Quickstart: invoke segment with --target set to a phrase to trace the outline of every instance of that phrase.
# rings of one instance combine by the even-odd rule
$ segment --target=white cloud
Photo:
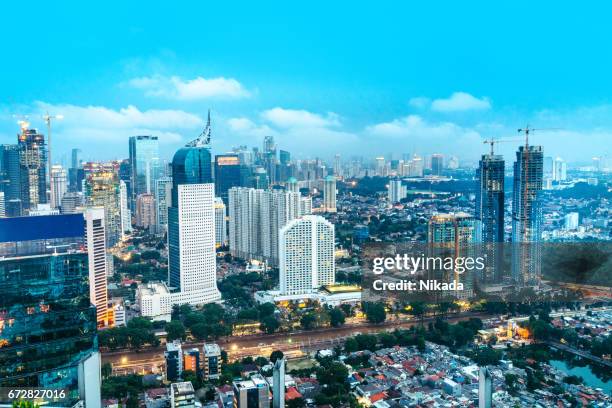
[[[479,99],[468,93],[462,92],[454,92],[449,98],[432,100],[431,109],[435,111],[444,112],[453,112],[473,110],[486,110],[491,108],[491,104],[488,98],[484,97]]]
[[[429,106],[431,101],[429,98],[425,97],[414,97],[409,100],[409,105],[413,107],[421,109]]]
[[[166,77],[166,76],[157,75],[155,76],[134,78],[128,81],[128,85],[134,88],[139,89],[144,91],[146,96],[189,101],[213,98],[220,98],[237,99],[249,97],[250,93],[240,82],[233,78],[218,77],[214,78],[206,78],[199,76],[193,79],[183,79],[177,76]]]
[[[388,122],[379,123],[365,128],[365,134],[370,136],[373,140],[373,146],[379,146],[387,144],[399,152],[405,152],[415,150],[422,152],[452,152],[469,156],[474,156],[474,150],[479,148],[482,143],[482,138],[479,132],[471,128],[466,128],[451,122],[430,122],[417,115],[411,115]]]
[[[339,116],[332,112],[328,112],[325,116],[304,110],[297,110],[275,107],[275,108],[264,111],[261,115],[263,119],[280,128],[324,128],[340,125]]]
[[[229,130],[232,134],[236,134],[241,136],[254,137],[262,137],[268,135],[274,135],[277,133],[267,125],[259,125],[247,118],[243,117],[237,117],[235,118],[231,118],[227,120],[227,126]]]

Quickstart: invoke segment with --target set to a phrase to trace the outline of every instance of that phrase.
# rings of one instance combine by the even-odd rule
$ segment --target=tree
[[[279,322],[274,316],[270,315],[263,318],[260,323],[260,328],[267,333],[270,334],[274,333],[280,326]]]
[[[101,373],[102,379],[105,379],[111,376],[112,374],[112,364],[109,362],[107,362],[103,364],[101,368]]]
[[[494,365],[498,365],[501,358],[501,352],[492,348],[486,347],[485,348],[481,348],[477,350],[473,353],[471,357],[479,366]]]
[[[302,408],[306,407],[306,401],[301,397],[299,397],[286,401],[286,407],[289,408]]]
[[[278,350],[274,350],[271,354],[270,357],[270,361],[271,363],[275,363],[278,360],[283,358],[284,357],[284,353],[282,351]]]
[[[355,338],[351,337],[351,338],[346,339],[345,343],[344,348],[347,353],[355,352],[359,350],[359,346]]]
[[[338,308],[339,307],[335,307],[329,312],[330,318],[330,323],[332,327],[338,327],[342,326],[345,322],[345,314],[342,309]]]
[[[177,320],[174,320],[166,324],[167,339],[168,341],[179,340],[185,340],[186,334],[185,328],[181,322]]]
[[[423,320],[426,309],[426,306],[424,302],[418,301],[417,301],[409,303],[411,308],[410,311],[411,314],[420,319],[421,326],[423,324]]]
[[[301,327],[305,330],[310,330],[316,327],[317,317],[315,313],[313,312],[308,312],[301,317],[300,322]]]
[[[386,313],[384,304],[380,303],[375,303],[366,302],[364,305],[364,311],[366,315],[367,320],[372,323],[378,324],[384,322],[386,319]]]

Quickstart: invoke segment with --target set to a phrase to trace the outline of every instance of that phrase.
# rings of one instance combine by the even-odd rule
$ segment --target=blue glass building
[[[63,389],[67,392],[65,399],[58,403],[62,406],[72,406],[79,401],[99,401],[99,378],[100,362],[97,350],[96,309],[90,302],[88,259],[85,243],[85,222],[82,214],[8,218],[0,219],[0,387],[29,387]]]

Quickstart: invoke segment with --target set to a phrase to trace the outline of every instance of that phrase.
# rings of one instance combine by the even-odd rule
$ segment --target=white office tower
[[[404,186],[401,179],[390,179],[388,187],[388,198],[389,204],[399,203],[402,199],[406,198],[407,190],[405,184]]]
[[[120,211],[122,239],[126,234],[132,232],[131,217],[131,211],[129,205],[127,186],[125,182],[122,179],[119,184],[120,194]]]
[[[169,239],[169,244],[178,246],[178,260],[170,254],[169,264],[170,270],[169,281],[172,287],[179,290],[181,294],[175,303],[180,304],[187,303],[195,305],[209,303],[220,300],[221,296],[216,284],[215,214],[214,209],[214,184],[209,183],[201,184],[181,184],[177,186],[177,200],[175,218],[173,228],[177,229]],[[172,266],[178,262],[178,267]],[[171,242],[175,240],[179,242]]]
[[[104,214],[104,208],[100,207],[87,208],[84,214],[85,220],[89,271],[90,293],[91,302],[96,306],[97,320],[98,327],[104,327],[108,326],[108,302],[107,279],[107,262]]]
[[[156,231],[161,234],[167,232],[168,222],[168,209],[171,205],[172,177],[162,177],[156,181],[155,192],[155,200],[157,208],[156,227]]]
[[[324,181],[323,198],[323,208],[325,212],[337,212],[336,203],[336,178],[333,176],[327,176]]]
[[[479,376],[479,390],[478,394],[479,398],[478,408],[492,408],[492,379],[491,375],[489,371],[486,367],[480,367]]]
[[[285,358],[278,358],[274,364],[273,371],[273,408],[285,408]]]
[[[278,254],[279,230],[290,221],[303,215],[305,211],[311,212],[311,201],[303,201],[299,193],[279,190],[266,190],[238,187],[230,188],[228,193],[229,201],[229,232],[230,250],[232,255],[244,259],[249,259],[253,258],[266,260],[272,265],[278,265]]]
[[[336,154],[334,157],[334,165],[333,167],[334,175],[338,177],[342,177],[341,170],[341,165],[340,154]]]
[[[424,163],[422,158],[416,155],[414,155],[412,159],[408,162],[409,168],[408,166],[408,171],[406,175],[410,177],[423,177]]]
[[[63,196],[67,191],[68,183],[66,170],[60,165],[53,165],[51,168],[50,179],[52,184],[51,195],[51,209],[59,208],[61,204],[61,200]]]
[[[567,177],[567,164],[562,158],[558,157],[554,160],[553,165],[553,180],[558,182],[565,181],[566,181]]]
[[[4,192],[0,191],[0,218],[2,218],[6,217],[5,202],[5,196]]]
[[[223,201],[220,197],[215,197],[215,244],[218,248],[227,244],[227,234],[226,207]]]
[[[305,294],[318,290],[321,286],[335,284],[335,271],[334,252],[335,232],[333,224],[319,216],[307,215],[289,222],[280,232],[280,290],[283,295]]]

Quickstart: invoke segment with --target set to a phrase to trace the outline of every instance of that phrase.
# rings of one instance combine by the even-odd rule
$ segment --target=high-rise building
[[[68,188],[67,177],[66,170],[60,165],[53,165],[51,169],[51,182],[53,186],[52,190],[51,199],[51,209],[60,208],[63,195],[67,192]]]
[[[385,158],[383,157],[378,157],[375,159],[376,165],[376,169],[375,174],[378,176],[385,176],[387,172],[386,171],[386,167]]]
[[[73,192],[78,192],[82,191],[82,182],[84,178],[84,172],[82,166],[82,161],[80,157],[81,149],[73,148],[71,152],[71,166],[68,170],[68,191]]]
[[[567,164],[562,158],[558,157],[554,160],[553,165],[553,172],[552,176],[553,180],[559,182],[568,180],[567,179]]]
[[[302,211],[306,210],[307,204],[298,193],[280,190],[266,190],[238,187],[229,190],[229,232],[230,250],[233,256],[244,259],[256,258],[265,260],[274,265],[278,265],[278,253],[279,229],[291,220],[303,215]]]
[[[61,202],[60,209],[61,214],[73,214],[78,212],[77,209],[83,205],[83,198],[81,193],[77,192],[73,192],[69,191],[63,195]]]
[[[0,386],[9,388],[28,387],[43,389],[65,389],[66,399],[53,401],[52,406],[99,406],[101,398],[100,357],[98,351],[96,324],[96,311],[90,300],[88,257],[85,245],[85,224],[82,214],[0,218],[0,318]],[[12,401],[4,400],[5,394],[0,397],[0,405],[10,406]]]
[[[132,179],[131,188],[131,198],[132,202],[131,207],[134,211],[137,195],[146,193],[150,194],[154,193],[155,182],[160,175],[161,168],[159,154],[158,136],[142,135],[140,136],[133,136],[129,138],[129,157],[131,168],[131,175]]]
[[[119,162],[107,162],[103,163],[87,162],[84,166],[86,176],[84,186],[85,205],[89,207],[100,207],[104,208],[105,214],[105,227],[107,246],[109,249],[119,242],[122,236],[122,223],[120,182],[118,176]]]
[[[121,229],[121,235],[124,239],[126,235],[132,232],[132,219],[131,211],[129,207],[129,201],[128,188],[126,183],[121,179],[119,183],[120,199],[120,207]]]
[[[155,227],[156,223],[156,205],[155,200],[153,194],[143,193],[145,194],[139,194],[136,199],[136,226],[147,229]]]
[[[233,383],[234,399],[234,408],[269,408],[270,403],[269,398],[269,386],[266,380],[259,374],[254,374],[249,380],[235,381]]]
[[[318,289],[322,286],[334,284],[335,280],[335,263],[334,259],[335,247],[335,232],[333,224],[319,216],[308,215],[291,221],[280,230],[280,265],[279,269],[281,293],[289,295],[310,293]]]
[[[171,204],[172,186],[172,177],[161,177],[156,181],[155,197],[157,214],[156,215],[156,220],[157,224],[156,231],[161,234],[167,232],[168,220],[168,208]]]
[[[514,164],[513,197],[512,206],[512,239],[513,245],[512,268],[512,277],[518,285],[532,286],[539,285],[541,266],[541,250],[540,245],[542,220],[541,193],[543,185],[543,151],[541,146],[521,146],[516,154],[517,159]]]
[[[202,135],[176,152],[172,162],[172,205],[168,209],[169,286],[174,290],[187,295],[179,299],[180,303],[201,304],[217,301],[221,297],[216,285],[216,259],[215,236],[214,190],[211,174],[210,133],[210,120]]]
[[[241,166],[239,158],[237,154],[225,154],[215,156],[215,173],[214,177],[215,187],[215,194],[223,200],[226,205],[228,204],[228,190],[233,187],[241,186]]]
[[[406,175],[410,177],[423,177],[424,171],[424,163],[422,158],[416,155],[414,155],[412,159],[409,161],[408,166],[408,171]]]
[[[403,183],[401,179],[390,179],[388,187],[388,198],[389,204],[399,203],[402,199],[406,198],[407,192],[407,188]]]
[[[578,229],[579,223],[579,213],[577,212],[571,212],[567,214],[566,214],[564,218],[564,229],[568,231],[570,231]]]
[[[273,408],[285,408],[285,358],[279,358],[274,362],[273,371]]]
[[[4,191],[0,191],[0,218],[2,218],[6,217],[5,200],[5,195]]]
[[[223,201],[220,197],[215,197],[215,243],[217,247],[225,246],[227,243],[227,223],[226,206]]]
[[[334,157],[333,172],[335,177],[342,177],[341,171],[341,167],[340,154],[336,154]]]
[[[204,371],[204,379],[208,381],[209,380],[215,380],[220,378],[221,372],[221,366],[222,360],[220,347],[215,343],[205,343],[203,347],[203,353],[204,357],[203,361]]]
[[[428,225],[428,238],[429,250],[433,252],[432,255],[438,255],[442,258],[449,256],[453,258],[466,257],[476,258],[476,251],[478,248],[474,245],[479,243],[481,234],[481,226],[480,222],[470,215],[463,213],[455,213],[453,214],[439,214],[430,218]],[[444,276],[444,281],[449,282],[453,281],[463,284],[463,291],[457,290],[454,295],[458,298],[468,298],[473,295],[474,285],[474,280],[481,278],[473,272],[466,270],[462,272],[458,270],[452,271],[431,271],[435,273],[443,272],[449,276]]]
[[[287,192],[288,191],[298,193],[299,193],[299,187],[297,179],[295,177],[291,177],[287,180],[286,185]]]
[[[325,212],[337,212],[336,201],[336,177],[331,175],[326,177],[324,181],[323,196],[323,208]]]
[[[43,204],[47,203],[47,153],[44,135],[39,133],[34,129],[29,129],[24,126],[18,138],[20,169],[20,197],[23,209],[28,210],[35,207],[39,204]]]
[[[444,167],[444,156],[441,154],[433,154],[431,157],[431,164],[432,174],[437,176],[442,175]]]
[[[97,323],[98,327],[107,327],[111,322],[109,321],[108,304],[107,273],[107,253],[105,233],[105,224],[104,220],[105,212],[103,208],[88,208],[84,214],[85,219],[86,241],[89,263],[90,300],[96,307]]]
[[[505,162],[501,155],[486,154],[481,157],[476,175],[478,184],[476,189],[475,210],[475,218],[481,222],[481,235],[480,240],[483,244],[483,248],[486,252],[488,260],[486,269],[483,277],[487,282],[499,281],[503,261],[502,244],[504,240],[504,196]]]
[[[22,171],[20,163],[20,146],[16,145],[0,145],[0,173],[2,190],[5,193],[4,198],[5,212],[8,217],[21,216],[23,208],[22,197],[21,193]]]

